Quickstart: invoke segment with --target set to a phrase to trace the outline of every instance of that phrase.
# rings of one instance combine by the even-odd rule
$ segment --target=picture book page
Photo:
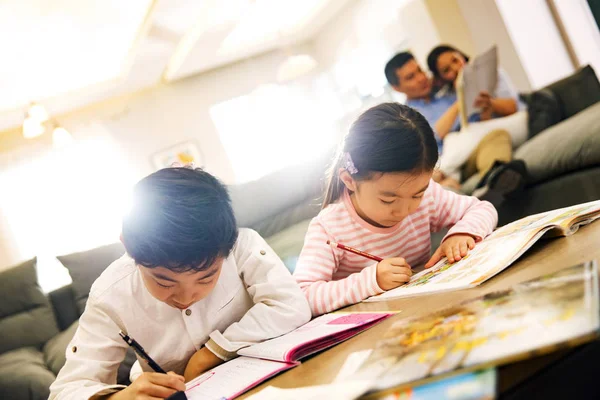
[[[547,227],[555,227],[559,230],[559,234],[568,235],[574,232],[570,227],[574,222],[581,219],[585,220],[587,219],[592,220],[600,218],[600,201],[595,201],[555,210],[543,213],[532,215],[513,222],[498,229],[489,236],[486,241],[510,235],[519,232],[543,229]]]
[[[451,372],[462,368],[484,365],[496,365],[534,356],[544,349],[549,350],[561,346],[572,346],[596,338],[600,330],[597,262],[591,261],[529,281],[520,283],[505,291],[493,292],[472,300],[423,317],[399,321],[393,325],[378,343],[368,359],[351,379],[361,379],[375,367],[386,364],[387,370],[377,378],[377,388],[381,389]]]
[[[308,323],[287,334],[240,350],[238,354],[251,357],[256,357],[279,361],[297,361],[291,359],[292,353],[299,348],[313,344],[317,341],[328,338],[334,339],[340,336],[345,332],[387,317],[390,313],[332,313],[323,315],[314,319]],[[328,341],[328,345],[332,344]]]
[[[253,358],[243,357],[239,357],[218,366],[194,379],[186,384],[186,395],[189,400],[208,400],[231,399],[239,395],[269,378],[296,365]]]
[[[501,271],[509,265],[533,244],[539,237],[543,235],[544,231],[521,231],[508,236],[502,236],[493,241],[486,240],[477,244],[462,260],[450,264],[445,257],[437,264],[412,276],[408,283],[379,295],[366,299],[365,302],[383,301],[396,298],[427,294],[428,293],[467,288],[478,285]]]

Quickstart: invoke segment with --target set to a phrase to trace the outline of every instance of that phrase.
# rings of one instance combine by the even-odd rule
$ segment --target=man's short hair
[[[208,269],[219,257],[228,257],[237,239],[238,231],[229,195],[224,185],[215,177],[201,169],[181,168],[165,168],[150,175],[138,182],[134,188],[132,209],[123,221],[122,232],[122,240],[127,251],[137,264],[148,268],[161,267],[167,268],[175,272],[200,271]]]
[[[396,73],[397,69],[402,68],[406,63],[414,58],[413,54],[409,52],[402,52],[397,54],[391,59],[387,63],[384,70],[386,78],[389,84],[393,86],[398,86],[400,83]]]

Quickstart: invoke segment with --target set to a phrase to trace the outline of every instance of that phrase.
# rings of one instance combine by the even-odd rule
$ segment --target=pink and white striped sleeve
[[[339,265],[334,249],[327,244],[327,240],[335,240],[331,238],[316,217],[309,226],[304,245],[294,272],[294,277],[308,300],[313,316],[321,315],[351,304],[357,303],[371,296],[384,292],[378,285],[376,279],[376,263],[343,279],[332,281],[333,275]]]
[[[451,191],[446,190],[441,186],[433,181],[430,183],[434,202],[431,211],[431,226],[433,231],[438,231],[446,227],[451,227],[446,237],[457,234],[467,234],[475,237],[476,241],[480,241],[488,235],[492,233],[498,222],[498,215],[496,210],[492,204],[486,201],[482,201],[472,196],[459,195]]]

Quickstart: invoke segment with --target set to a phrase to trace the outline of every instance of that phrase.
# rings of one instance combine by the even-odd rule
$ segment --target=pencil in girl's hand
[[[345,245],[327,240],[327,244],[353,253],[367,258],[375,261],[379,262],[383,260],[382,258],[365,252]]]

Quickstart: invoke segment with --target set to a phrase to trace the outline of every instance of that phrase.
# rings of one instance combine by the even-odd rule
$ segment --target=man
[[[456,94],[448,92],[442,93],[435,93],[432,81],[421,68],[410,52],[403,52],[394,56],[385,66],[386,79],[395,91],[405,94],[407,98],[406,104],[420,112],[428,121],[434,130],[438,144],[438,151],[443,154],[444,139],[449,132],[459,131],[458,106]],[[526,169],[524,163],[519,160],[512,160],[512,144],[510,134],[504,130],[493,130],[486,135],[477,146],[461,169],[463,179],[476,175],[480,180],[473,194],[480,198],[491,201],[495,205],[499,205],[505,197],[523,188],[526,180]],[[461,186],[454,177],[449,176],[452,171],[442,171],[434,175],[435,180],[446,186],[457,189]]]

